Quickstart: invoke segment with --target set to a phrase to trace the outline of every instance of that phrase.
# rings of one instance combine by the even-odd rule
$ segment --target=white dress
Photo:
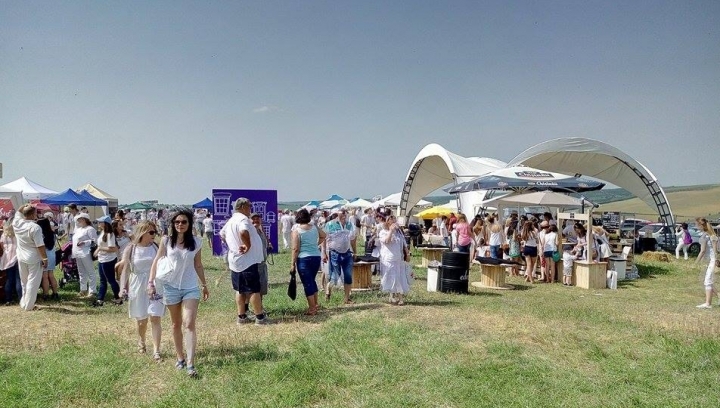
[[[128,295],[129,303],[128,311],[131,318],[140,319],[148,318],[148,316],[163,316],[165,307],[161,300],[150,300],[149,296],[146,291],[149,280],[150,271],[152,264],[157,252],[157,247],[152,244],[146,247],[135,245],[131,247],[130,258],[130,267]],[[158,287],[158,291],[162,289]]]
[[[384,292],[405,294],[409,292],[409,286],[406,271],[406,266],[403,258],[404,254],[403,248],[405,244],[405,240],[403,236],[399,234],[394,234],[388,243],[384,243],[391,231],[384,229],[379,232],[377,241],[380,246],[380,267],[382,271],[381,288]]]

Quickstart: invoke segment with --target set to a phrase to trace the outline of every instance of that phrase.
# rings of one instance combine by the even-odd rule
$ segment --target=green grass
[[[303,298],[292,302],[285,294],[289,255],[276,255],[271,271],[271,291],[265,303],[275,324],[263,327],[235,325],[231,287],[220,260],[203,254],[211,288],[211,300],[201,304],[198,321],[199,342],[197,364],[201,377],[193,381],[174,369],[168,316],[164,317],[163,346],[165,361],[158,365],[135,351],[134,326],[123,307],[106,306],[97,310],[76,299],[72,285],[63,291],[63,303],[41,303],[39,312],[23,313],[15,307],[0,308],[0,319],[7,323],[0,337],[0,402],[7,407],[64,406],[91,407],[139,406],[378,407],[482,407],[486,406],[713,407],[720,399],[720,329],[719,310],[697,311],[694,306],[702,301],[701,270],[690,262],[654,263],[637,258],[642,279],[622,282],[618,291],[602,290],[591,291],[548,284],[528,285],[513,277],[508,280],[522,290],[492,292],[472,288],[469,296],[425,292],[424,271],[420,270],[406,307],[387,306],[385,296],[375,292],[356,294],[356,306],[344,307],[337,293],[317,317],[301,316],[307,305]]]

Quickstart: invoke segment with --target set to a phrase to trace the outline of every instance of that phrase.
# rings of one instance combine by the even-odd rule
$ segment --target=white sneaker
[[[700,309],[711,309],[712,307],[711,305],[705,303],[695,306]]]

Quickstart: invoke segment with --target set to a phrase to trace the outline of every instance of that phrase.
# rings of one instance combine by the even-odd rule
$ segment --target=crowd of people
[[[197,345],[196,322],[199,304],[210,296],[201,256],[203,234],[212,246],[213,224],[209,214],[181,209],[174,211],[160,211],[138,218],[119,212],[112,217],[104,216],[93,221],[85,209],[71,204],[59,216],[39,212],[31,203],[20,207],[11,219],[5,221],[0,239],[0,270],[6,275],[5,294],[6,305],[11,305],[15,294],[22,311],[34,310],[40,288],[44,299],[59,300],[58,283],[54,275],[57,240],[67,238],[72,244],[71,256],[77,266],[79,289],[78,297],[92,300],[92,306],[102,307],[109,288],[115,305],[127,303],[129,316],[136,324],[138,352],[147,353],[146,338],[148,321],[151,327],[153,360],[161,361],[161,321],[167,308],[170,315],[176,368],[196,377],[195,358]],[[308,307],[304,314],[314,317],[321,307],[319,293],[322,289],[326,303],[331,299],[333,287],[342,287],[343,304],[352,304],[353,267],[360,257],[375,261],[381,291],[387,294],[390,305],[404,306],[411,282],[410,249],[406,231],[389,209],[354,211],[342,208],[331,211],[285,210],[279,220],[283,240],[281,249],[291,252],[291,275],[299,274]],[[437,217],[426,233],[439,236],[448,247],[473,257],[505,258],[517,261],[511,269],[511,274],[524,277],[527,282],[555,282],[555,262],[563,261],[563,285],[571,285],[572,263],[576,260],[606,261],[611,254],[608,233],[601,227],[569,222],[561,228],[549,212],[537,216],[512,214],[502,221],[495,214],[477,215],[471,221],[463,214]],[[234,213],[218,234],[227,250],[226,261],[234,291],[238,324],[268,325],[270,320],[263,306],[263,298],[268,292],[267,257],[271,245],[262,227],[260,215],[252,213],[250,200],[242,197],[234,202]],[[706,301],[697,308],[711,308],[711,298],[719,293],[713,288],[718,239],[707,219],[699,218],[695,221],[701,231],[701,250],[696,262],[708,262],[704,282]],[[678,228],[677,258],[686,243],[687,223]],[[365,254],[357,254],[357,239],[365,241]],[[94,270],[95,260],[98,264],[98,274]]]

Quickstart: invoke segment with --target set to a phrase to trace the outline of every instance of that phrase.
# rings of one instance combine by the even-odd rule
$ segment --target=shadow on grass
[[[356,303],[351,305],[333,305],[329,307],[322,305],[317,314],[313,316],[307,316],[303,314],[305,312],[298,312],[297,307],[282,307],[272,310],[271,313],[272,320],[270,324],[295,323],[299,321],[310,323],[323,323],[331,317],[367,310],[376,310],[385,306],[379,303]],[[298,301],[304,302],[306,300],[298,298]],[[273,319],[272,316],[277,316]]]
[[[79,305],[70,305],[76,307],[80,307],[83,309],[74,309],[57,305],[39,306],[38,311],[44,311],[61,314],[72,315],[90,315],[97,314],[102,310],[99,308],[87,308],[87,304],[83,304]]]
[[[636,288],[637,286],[634,281],[635,280],[618,280],[617,283],[617,287],[618,289],[629,288]]]
[[[255,361],[276,362],[281,360],[283,356],[275,346],[260,344],[253,344],[242,347],[214,346],[204,346],[199,349],[199,357],[203,359],[203,365],[210,366],[216,368],[221,368],[229,366],[233,367],[237,367],[244,363]]]
[[[648,278],[654,275],[666,275],[671,273],[671,264],[662,264],[654,263],[652,264],[636,264],[640,278]]]

